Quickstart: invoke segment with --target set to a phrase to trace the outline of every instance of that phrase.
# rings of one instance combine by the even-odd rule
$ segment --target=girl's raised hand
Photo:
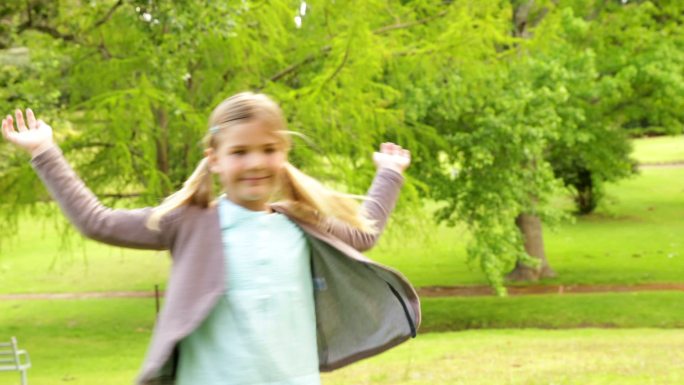
[[[26,115],[27,121],[25,121],[21,110],[17,109],[15,113],[17,126],[15,130],[13,118],[8,114],[2,122],[2,133],[4,138],[11,143],[27,151],[33,156],[38,154],[53,145],[52,132],[52,128],[40,120],[36,120],[31,108],[26,110]]]
[[[401,173],[410,165],[411,160],[410,155],[410,151],[402,148],[402,147],[393,143],[386,142],[381,144],[380,151],[373,154],[373,160],[377,168],[389,168]]]

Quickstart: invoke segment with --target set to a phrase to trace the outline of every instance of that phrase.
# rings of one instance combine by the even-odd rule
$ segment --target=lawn
[[[126,249],[113,247],[86,240],[76,233],[70,236],[68,249],[60,248],[59,232],[54,229],[52,222],[44,223],[36,219],[26,219],[21,222],[19,234],[0,253],[0,293],[73,292],[104,291],[140,291],[153,290],[155,284],[164,285],[166,279],[170,262],[167,252]]]
[[[33,366],[29,373],[29,383],[42,385],[59,384],[127,384],[131,383],[142,360],[155,318],[154,300],[150,299],[109,299],[103,300],[49,301],[10,301],[0,302],[0,335],[3,339],[16,335],[21,347],[28,350]],[[0,384],[14,385],[13,379],[20,377],[14,373],[0,372]]]
[[[650,137],[637,139],[633,141],[634,148],[633,157],[643,163],[660,163],[667,162],[684,161],[684,136],[662,136],[660,137]]]
[[[625,330],[600,330],[594,329],[542,331],[529,329],[525,330],[498,330],[455,332],[426,335],[385,354],[323,377],[324,385],[368,384],[403,385],[613,385],[680,384],[684,382],[684,352],[681,348],[684,338],[684,330],[629,329]]]
[[[421,384],[467,385],[526,384],[602,384],[674,384],[684,382],[684,329],[644,329],[515,330],[505,329],[419,334],[418,338],[380,355],[323,376],[324,385],[361,384],[396,385]],[[143,359],[154,318],[154,304],[150,299],[99,299],[83,300],[0,302],[0,336],[18,336],[21,345],[30,352],[33,365],[29,372],[29,383],[44,385],[118,385],[131,383]],[[0,384],[18,385],[18,374],[0,372]]]
[[[611,328],[684,328],[684,292],[634,292],[624,293],[566,294],[562,295],[553,294],[505,297],[458,297],[422,298],[423,321],[420,330],[424,332],[501,328],[535,328],[554,329],[596,327]]]

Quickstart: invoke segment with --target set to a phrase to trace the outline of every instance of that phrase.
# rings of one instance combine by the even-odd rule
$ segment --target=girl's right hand
[[[17,109],[16,112],[17,129],[15,129],[12,116],[8,115],[2,122],[2,129],[3,137],[8,141],[30,153],[33,157],[37,155],[53,145],[52,128],[40,120],[36,120],[31,108],[26,110],[28,127],[25,122],[21,110]]]

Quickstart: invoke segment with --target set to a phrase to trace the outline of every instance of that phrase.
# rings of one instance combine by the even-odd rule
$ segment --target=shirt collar
[[[228,199],[226,195],[222,194],[219,198],[219,214],[222,231],[223,230],[245,221],[268,215],[266,211],[256,211],[250,210],[235,203]]]

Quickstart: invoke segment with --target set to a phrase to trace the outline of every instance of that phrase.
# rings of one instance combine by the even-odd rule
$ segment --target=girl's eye
[[[246,152],[243,150],[238,150],[231,152],[230,156],[231,155],[236,156],[241,156],[245,154]]]
[[[268,154],[270,154],[275,152],[278,150],[275,148],[266,148],[265,152]]]

